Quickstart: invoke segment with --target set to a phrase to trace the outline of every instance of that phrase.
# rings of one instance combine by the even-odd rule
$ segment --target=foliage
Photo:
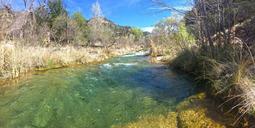
[[[87,24],[87,21],[80,12],[77,12],[73,14],[72,19],[74,21],[74,25],[72,26],[76,26],[75,29],[75,37],[74,37],[75,39],[74,40],[75,44],[82,45],[88,45],[88,44],[89,28]]]
[[[172,63],[173,66],[189,73],[195,76],[196,80],[212,94],[217,96],[227,104],[234,107],[231,110],[239,109],[237,111],[242,114],[240,118],[244,115],[253,111],[255,106],[254,94],[250,91],[254,91],[254,83],[253,79],[255,74],[252,75],[248,72],[253,72],[250,67],[254,67],[254,53],[252,49],[254,48],[254,35],[255,29],[253,28],[255,19],[253,11],[255,10],[251,8],[255,3],[248,0],[241,1],[237,0],[230,1],[218,0],[210,0],[206,1],[202,0],[195,0],[193,9],[185,15],[185,22],[187,29],[183,28],[184,25],[180,25],[179,32],[176,37],[179,39],[191,40],[192,42],[196,41],[199,45],[196,47],[186,49],[178,55],[176,59]],[[186,35],[184,31],[189,32],[195,36],[195,40]],[[184,41],[176,41],[180,43]]]
[[[158,23],[156,24],[154,29],[153,32],[153,33],[163,35],[169,35],[175,33],[177,30],[178,25],[178,21],[174,18],[172,17],[168,17],[170,18],[167,18],[163,20],[162,20]]]
[[[40,45],[44,46],[69,45],[71,44],[77,46],[89,46],[110,47],[114,45],[119,45],[113,47],[127,46],[133,43],[130,42],[142,42],[141,38],[143,33],[139,30],[132,31],[129,27],[125,27],[117,25],[105,18],[104,18],[102,10],[98,1],[93,4],[91,10],[93,14],[93,18],[87,21],[80,12],[76,12],[72,15],[69,15],[66,9],[63,4],[64,4],[64,0],[41,0],[35,1],[24,1],[26,6],[27,3],[31,4],[27,11],[23,11],[17,12],[12,10],[12,8],[1,8],[0,13],[0,21],[4,21],[9,20],[1,28],[0,38],[4,37],[13,40],[19,40],[23,41],[27,45]],[[1,17],[1,12],[5,12],[11,16],[5,17]],[[6,37],[3,35],[7,35]]]
[[[143,31],[141,29],[137,28],[132,28],[131,31],[131,33],[135,36],[136,40],[141,39],[139,38],[143,37]]]
[[[85,26],[87,21],[80,12],[76,12],[72,15],[72,19],[76,22],[78,26],[82,28],[83,27]]]
[[[188,48],[195,45],[195,41],[194,36],[187,32],[187,29],[183,21],[178,21],[174,18],[173,17],[169,17],[169,18],[162,20],[157,24],[155,26],[154,30],[153,30],[151,38],[153,42],[152,47],[152,54],[154,57],[159,56],[170,56],[167,58],[171,59],[175,57],[178,53],[179,52],[186,48]]]
[[[199,45],[206,48],[210,53],[212,57],[216,57],[214,55],[216,51],[213,51],[214,47],[222,47],[235,43],[239,43],[254,44],[254,40],[255,36],[252,34],[255,30],[252,26],[254,26],[254,14],[255,10],[251,8],[253,8],[255,3],[249,0],[232,0],[228,1],[220,0],[210,0],[206,1],[202,0],[195,0],[194,6],[192,10],[188,12],[185,16],[185,22],[188,27],[188,31],[192,33],[198,40]],[[210,47],[206,47],[205,45],[210,45]]]
[[[67,15],[67,12],[63,6],[63,1],[61,0],[57,0],[53,1],[50,1],[48,2],[49,14],[50,25],[52,26],[51,22],[52,23],[53,23],[55,19],[61,15],[65,15],[63,14]]]
[[[114,37],[113,39],[114,32],[113,28],[110,27],[108,23],[104,23],[104,19],[100,18],[96,18],[92,19],[89,23],[89,34],[88,38],[90,42],[90,46],[91,45],[99,47],[104,47],[111,46],[109,45],[114,44],[113,43]]]
[[[240,50],[235,46],[230,45],[226,48],[217,48],[217,58],[212,58],[210,54],[202,48],[192,49],[187,49],[179,54],[175,60],[173,60],[171,64],[173,67],[189,73],[195,77],[196,82],[198,82],[200,86],[205,89],[213,95],[227,102],[223,103],[232,106],[236,106],[230,109],[234,111],[237,107],[241,107],[243,109],[238,113],[244,114],[251,113],[254,109],[255,106],[254,101],[254,93],[249,92],[253,89],[252,77],[250,77],[249,70],[254,64],[250,58],[244,58],[250,53],[246,51],[242,51],[241,59],[240,56]]]
[[[180,23],[179,23],[178,27],[178,31],[176,33],[174,37],[176,41],[182,49],[190,47],[195,45],[195,39],[193,35],[187,32],[187,29],[184,23],[182,22]]]
[[[52,33],[51,31],[51,37],[52,37],[54,41],[61,42],[66,41],[65,37],[66,39],[67,29],[67,17],[63,15],[61,15],[57,17],[53,20],[51,29]]]

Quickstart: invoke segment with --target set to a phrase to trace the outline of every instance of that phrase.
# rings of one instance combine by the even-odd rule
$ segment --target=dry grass
[[[35,46],[31,47],[27,46],[19,46],[16,42],[6,41],[0,43],[0,78],[5,79],[10,78],[14,78],[19,77],[20,74],[28,72],[32,70],[42,70],[61,67],[77,64],[85,64],[95,62],[99,62],[109,58],[109,57],[119,55],[125,54],[129,52],[137,50],[139,48],[122,48],[118,49],[92,48],[76,47],[72,46],[58,47],[45,47]]]
[[[160,44],[154,45],[156,44],[151,44],[151,61],[154,63],[167,63],[178,55],[179,51],[181,51],[180,48],[172,45],[166,44]]]
[[[251,67],[255,67],[254,66],[252,55],[254,53],[250,52],[240,51],[240,48],[234,48],[230,47],[228,48],[220,49],[216,49],[217,53],[216,52],[216,57],[213,57],[204,51],[200,50],[195,51],[190,49],[188,49],[180,54],[173,62],[172,65],[176,68],[180,69],[193,75],[201,86],[217,97],[225,101],[223,104],[231,105],[232,106],[229,111],[238,111],[239,113],[237,120],[238,121],[245,115],[249,114],[254,113],[255,105],[255,87],[254,74]]]

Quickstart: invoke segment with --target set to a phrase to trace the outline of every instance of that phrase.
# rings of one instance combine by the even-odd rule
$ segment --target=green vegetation
[[[133,28],[132,27],[131,32],[135,37],[136,41],[137,40],[143,37],[143,31],[141,29],[137,28]]]
[[[76,35],[74,40],[74,44],[76,41],[77,45],[82,45],[82,46],[86,45],[84,46],[88,45],[89,26],[87,25],[87,21],[83,15],[81,13],[77,12],[72,15],[72,19],[74,20],[74,24],[76,25],[73,25],[78,27],[76,27],[74,32],[77,33],[74,35]]]
[[[19,76],[20,74],[28,72],[32,70],[40,70],[61,67],[76,64],[83,64],[101,61],[106,59],[112,56],[124,54],[141,49],[144,45],[143,42],[144,38],[140,30],[134,29],[117,25],[103,16],[103,12],[101,10],[99,2],[94,3],[92,8],[93,18],[87,19],[79,12],[74,12],[71,16],[64,6],[62,0],[45,1],[31,1],[23,0],[26,10],[22,11],[14,11],[15,9],[9,1],[1,2],[0,11],[0,24],[3,24],[0,28],[0,78],[6,79],[7,78],[14,78]],[[136,37],[130,36],[134,34]]]
[[[237,114],[235,125],[240,125],[243,120],[249,120],[251,114],[254,118],[255,98],[254,87],[255,79],[254,80],[255,72],[254,70],[255,66],[254,55],[255,57],[254,34],[250,34],[255,32],[254,25],[255,18],[254,17],[254,9],[250,8],[255,5],[253,1],[222,1],[210,0],[206,1],[200,0],[194,0],[195,4],[192,10],[187,12],[184,18],[184,22],[180,20],[180,25],[176,25],[179,23],[173,20],[166,20],[158,25],[163,29],[156,28],[156,30],[161,30],[156,33],[160,35],[159,42],[170,45],[167,49],[169,49],[175,46],[180,46],[180,49],[174,50],[176,51],[171,50],[170,55],[174,54],[177,56],[168,60],[171,66],[175,68],[183,71],[193,76],[200,87],[218,100],[223,102],[223,106],[228,106],[230,111]],[[169,23],[179,27],[172,27],[173,29],[167,29],[163,26],[169,26]],[[155,1],[161,6],[171,8],[171,7],[158,1]],[[171,38],[171,33],[177,33],[173,36],[178,39]],[[249,123],[249,127],[253,125],[251,120]],[[162,30],[168,30],[168,31],[162,33]],[[170,32],[170,34],[166,34],[169,30]]]
[[[27,7],[25,11],[21,11],[17,12],[12,9],[11,3],[6,2],[2,2],[0,7],[0,18],[5,20],[0,20],[3,25],[0,30],[1,41],[10,40],[17,41],[23,45],[31,46],[31,45],[44,47],[53,46],[73,45],[77,46],[91,46],[110,47],[114,45],[121,45],[115,42],[120,42],[121,39],[125,38],[129,39],[128,45],[133,44],[130,42],[136,42],[139,46],[138,40],[143,39],[143,35],[142,31],[135,28],[127,27],[120,26],[115,24],[111,21],[104,17],[103,13],[100,6],[99,2],[94,3],[91,10],[94,16],[90,19],[86,20],[80,12],[74,12],[71,16],[68,12],[64,6],[62,0],[46,1],[41,1],[37,2],[24,0],[24,5]],[[133,34],[135,36],[135,40],[132,36],[129,36]]]
[[[208,53],[201,49],[188,49],[181,53],[177,58],[172,61],[171,65],[176,68],[189,73],[194,76],[199,85],[206,90],[216,97],[224,101],[224,105],[235,106],[228,109],[233,109],[238,111],[243,114],[248,114],[252,112],[254,108],[253,104],[254,102],[253,93],[249,92],[253,89],[253,79],[250,73],[251,73],[250,68],[254,65],[250,59],[238,58],[241,56],[237,55],[237,49],[232,49],[228,47],[228,49],[224,48],[225,49],[217,49],[218,53],[217,58],[213,58],[210,56],[208,56]],[[245,52],[243,52],[243,56],[245,56]],[[227,49],[228,53],[225,53]],[[245,111],[241,110],[245,108]]]
[[[169,112],[168,114],[155,116],[147,116],[142,118],[137,121],[129,123],[123,126],[113,126],[113,128],[156,128],[160,127],[167,128],[200,128],[208,127],[211,128],[219,128],[234,127],[234,115],[232,114],[227,113],[223,114],[221,110],[217,109],[217,105],[218,105],[214,100],[207,97],[205,93],[199,93],[197,94],[187,98],[178,104],[175,112]],[[241,127],[248,127],[246,126],[238,126]]]
[[[189,48],[192,46],[194,46],[196,41],[195,40],[194,36],[192,34],[188,33],[187,29],[185,25],[185,23],[181,22],[178,27],[178,32],[174,35],[175,39],[174,39],[178,44],[179,42],[179,45],[182,49]]]
[[[234,115],[228,113],[222,114],[222,111],[217,108],[218,105],[217,102],[213,101],[213,99],[208,98],[205,93],[199,93],[197,94],[192,96],[188,98],[179,104],[177,107],[178,114],[177,119],[180,127],[183,128],[195,127],[198,128],[208,127],[211,128],[218,128],[233,127],[233,123],[235,122],[234,117]]]
[[[123,126],[112,126],[112,128],[156,128],[160,127],[169,128],[178,128],[177,125],[177,114],[174,112],[169,112],[171,113],[167,113],[169,114],[165,116],[161,115],[157,116],[150,116],[144,117],[136,122],[133,122]]]
[[[169,61],[177,56],[177,54],[186,48],[189,48],[195,45],[195,40],[192,34],[188,33],[185,25],[183,21],[178,21],[172,17],[170,17],[166,19],[159,22],[155,27],[150,37],[151,41],[152,55],[151,53],[152,58],[153,56],[152,61],[157,62],[159,61],[168,63]]]
[[[219,128],[227,126],[231,123],[235,127],[251,127],[255,117],[255,14],[255,3],[251,0],[194,0],[194,5],[192,10],[185,12],[171,7],[159,0],[152,0],[163,8],[180,13],[185,14],[183,19],[179,19],[177,15],[172,16],[162,20],[156,24],[152,33],[148,35],[144,34],[142,30],[135,28],[120,26],[107,19],[104,15],[98,1],[93,4],[91,9],[93,15],[91,19],[87,19],[79,12],[75,12],[71,15],[64,6],[63,0],[43,0],[34,5],[34,0],[30,1],[24,0],[25,11],[15,11],[10,3],[1,1],[0,12],[0,78],[6,79],[19,77],[23,73],[33,70],[44,70],[78,64],[84,64],[102,61],[116,55],[120,55],[150,47],[151,49],[151,58],[152,62],[169,64],[174,68],[185,72],[191,75],[198,84],[198,88],[204,90],[207,94],[220,101],[225,108],[226,105],[230,112],[236,113],[237,116],[236,121],[224,121],[220,118],[213,119],[210,115],[214,117],[219,115],[220,112],[213,115],[207,108],[211,105],[204,94],[198,95],[194,98],[192,97],[181,103],[176,112],[171,112],[164,116],[160,115],[155,117],[154,115],[145,116],[135,122],[129,123],[124,126],[112,126],[115,127],[155,127],[159,126],[170,127],[214,127]],[[53,117],[54,112],[58,113],[54,108],[53,100],[50,98],[44,100],[37,109],[39,110],[32,121],[33,126],[40,127],[47,127]],[[148,97],[143,97],[140,103],[135,99],[137,109],[129,109],[129,113],[135,111],[139,112],[149,106],[152,108],[158,103],[153,99]],[[83,113],[77,117],[77,127],[84,120],[95,113],[90,112],[90,116]],[[133,99],[131,92],[121,90],[123,98],[128,101]],[[17,105],[12,110],[6,109],[1,110],[5,114],[10,111],[15,110],[17,106],[23,109],[24,106],[19,106],[21,103],[16,102]],[[92,107],[75,100],[78,104],[79,109],[86,107]],[[85,97],[76,92],[75,96],[85,101]],[[88,126],[92,126],[94,122],[88,119]],[[126,121],[139,118],[135,117],[127,117]],[[119,113],[109,113],[119,118]],[[58,104],[61,108],[64,106],[62,102]],[[53,89],[52,95],[58,93]],[[72,103],[69,109],[77,103]],[[63,110],[60,109],[60,118]],[[124,103],[119,104],[122,108]],[[103,89],[101,93],[106,93]],[[20,116],[30,116],[26,114]],[[53,104],[48,105],[49,101]],[[102,100],[106,100],[104,96]],[[70,122],[74,121],[66,119]],[[18,124],[21,122],[13,122]],[[163,106],[164,110],[167,108]]]

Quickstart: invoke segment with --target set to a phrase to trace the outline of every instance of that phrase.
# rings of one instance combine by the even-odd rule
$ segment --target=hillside
[[[15,11],[7,5],[0,8],[0,25],[1,23],[0,32],[0,77],[4,80],[18,77],[22,74],[36,70],[47,70],[53,68],[65,67],[71,65],[93,63],[99,62],[107,59],[113,56],[121,55],[136,51],[141,49],[145,46],[144,42],[144,38],[142,34],[138,35],[134,32],[134,28],[126,26],[121,26],[116,24],[104,17],[94,17],[89,20],[85,19],[82,14],[77,12],[70,16],[59,1],[55,3],[48,2],[47,6],[41,6],[23,11]],[[31,50],[34,52],[30,54]]]

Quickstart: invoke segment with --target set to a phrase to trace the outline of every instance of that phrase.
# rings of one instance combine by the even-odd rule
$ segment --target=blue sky
[[[152,8],[156,7],[152,4],[151,0],[99,0],[99,2],[103,11],[105,17],[120,25],[127,26],[137,27],[142,28],[147,28],[152,26],[162,19],[167,17],[171,15],[171,13],[169,12],[162,12],[158,13],[158,11]],[[69,12],[72,13],[78,11],[82,13],[86,18],[87,19],[91,18],[91,5],[97,0],[63,0],[65,1],[65,5]],[[190,4],[188,4],[190,0],[164,0],[165,2],[174,7],[179,8],[185,8],[190,6]],[[14,2],[15,7],[13,8],[21,8],[22,4],[22,0],[12,0],[16,2]]]

